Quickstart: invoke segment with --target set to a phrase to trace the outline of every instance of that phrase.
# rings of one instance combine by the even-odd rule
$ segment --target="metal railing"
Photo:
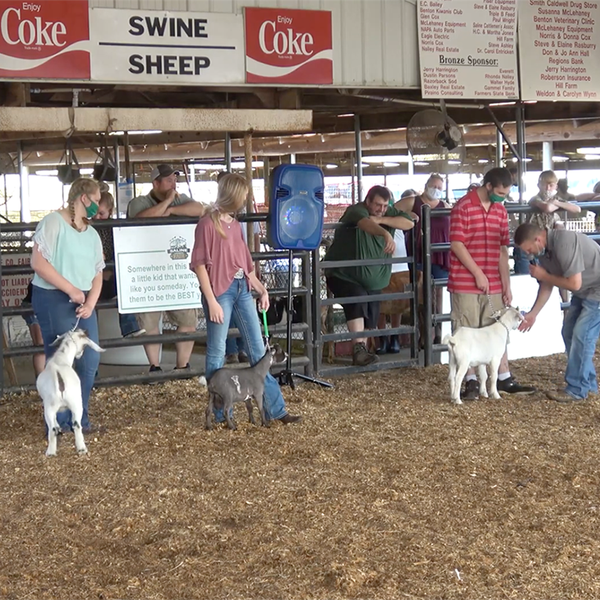
[[[433,355],[447,350],[447,346],[443,344],[434,344],[430,332],[435,325],[450,321],[450,313],[435,313],[433,307],[434,288],[447,286],[449,280],[445,279],[432,280],[432,253],[450,251],[450,243],[431,243],[431,218],[449,217],[452,209],[440,209],[432,210],[428,205],[424,205],[422,209],[421,223],[422,231],[423,283],[423,311],[424,319],[423,328],[425,333],[424,346],[424,367],[433,364]],[[523,215],[537,212],[528,205],[507,203],[505,206],[509,214],[516,214]],[[584,210],[593,212],[600,211],[600,202],[581,202],[576,204]],[[600,240],[600,232],[589,233],[585,234],[595,240]],[[562,303],[563,308],[567,308],[570,304]],[[511,238],[510,247],[514,247],[514,242]]]
[[[192,333],[164,333],[157,335],[146,335],[133,338],[113,338],[100,340],[100,345],[105,348],[121,348],[154,343],[167,344],[183,341],[192,341],[206,343],[206,331],[196,331]],[[304,349],[303,355],[294,357],[292,365],[296,369],[303,368],[307,375],[311,375],[315,370],[312,362],[313,350],[313,338],[309,325],[311,321],[311,303],[305,299],[302,320],[292,326],[292,334],[302,334]],[[194,369],[183,373],[176,371],[168,371],[161,374],[150,375],[146,373],[97,378],[94,385],[98,387],[125,384],[130,384],[186,378],[203,374],[201,370]],[[197,224],[198,218],[178,217],[167,218],[155,218],[111,219],[94,221],[93,226],[98,229],[105,228],[160,225],[189,224]],[[293,288],[293,296],[302,296],[308,300],[311,296],[310,253],[306,251],[294,252],[294,259],[301,259],[300,285]],[[30,356],[44,352],[43,347],[28,345],[8,348],[0,347],[0,360],[4,367],[4,360],[15,357]],[[3,242],[1,234],[33,232],[38,223],[1,223],[0,228],[0,243]],[[254,261],[288,260],[288,250],[251,253]],[[34,309],[27,307],[3,307],[0,302],[0,320],[4,324],[5,317],[32,314]],[[0,295],[2,276],[9,275],[30,275],[34,272],[29,265],[0,267]],[[0,395],[34,389],[34,384],[11,386],[5,386],[3,368],[0,377]],[[243,222],[265,222],[269,216],[265,213],[256,213],[242,216],[238,219]],[[117,308],[117,299],[99,301],[96,306],[97,311]],[[276,337],[286,336],[286,325],[269,326],[269,332]],[[270,297],[287,296],[287,286],[268,289]],[[239,336],[238,329],[229,329],[229,335],[235,337]],[[106,267],[114,269],[114,261],[106,261]]]

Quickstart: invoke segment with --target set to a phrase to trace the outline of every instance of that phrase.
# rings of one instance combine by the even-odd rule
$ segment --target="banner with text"
[[[419,0],[418,9],[419,41],[422,98],[513,99],[518,98],[516,38],[517,32],[517,0]]]
[[[185,84],[244,83],[244,36],[242,15],[219,13],[198,13],[94,8],[90,10],[90,34],[92,45],[91,77],[93,81],[159,84]]]
[[[32,274],[3,275],[1,279],[2,291],[2,305],[4,308],[11,307],[19,307],[27,294],[28,286],[33,276]],[[26,266],[30,264],[31,254],[23,253],[16,254],[2,253],[1,260],[2,266]]]
[[[189,269],[191,251],[194,241],[195,224],[188,225],[174,225],[114,228],[115,259],[119,312],[123,314],[192,308],[197,308],[201,306],[199,285],[196,274]]]
[[[527,0],[519,3],[519,35],[521,86],[522,100],[564,100],[595,101],[600,98],[600,3],[569,0]]]
[[[16,0],[0,0],[0,78],[26,79],[30,78],[87,80],[90,76],[89,36],[88,20],[89,14],[88,0],[62,0],[25,2]]]

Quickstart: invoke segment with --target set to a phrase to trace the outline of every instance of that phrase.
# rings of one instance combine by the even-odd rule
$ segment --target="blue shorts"
[[[448,271],[440,265],[436,264],[431,264],[431,270],[432,276],[434,280],[447,279],[449,275]],[[417,264],[417,270],[423,271],[423,264]]]
[[[33,326],[31,325],[39,324],[37,317],[33,312],[29,312],[31,313],[23,314],[22,316],[28,326]],[[23,303],[22,302],[21,307],[26,308],[32,308],[32,305],[28,303]]]

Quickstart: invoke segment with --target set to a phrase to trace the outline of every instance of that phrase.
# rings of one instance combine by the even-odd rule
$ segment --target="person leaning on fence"
[[[123,314],[119,313],[118,316],[121,333],[123,337],[136,337],[145,333],[144,329],[140,328],[135,314]],[[116,277],[114,267],[110,269],[105,268],[103,275],[103,283],[100,298],[102,300],[109,300],[114,299],[117,295]],[[102,191],[101,194],[98,213],[94,216],[94,221],[111,219],[115,204],[112,194],[108,191]],[[112,228],[105,227],[97,230],[101,240],[102,244],[104,259],[112,261],[114,264],[115,259],[113,233]]]
[[[256,304],[250,292],[253,288],[259,295],[259,303],[262,310],[267,310],[269,306],[269,296],[266,289],[255,275],[253,262],[248,247],[243,238],[240,223],[232,216],[242,208],[249,190],[248,182],[238,174],[227,174],[219,182],[216,202],[196,226],[195,239],[190,268],[197,275],[202,293],[202,303],[206,317],[207,337],[205,377],[208,381],[224,365],[226,339],[232,316],[239,330],[251,364],[255,365],[266,354]],[[302,417],[289,415],[279,385],[270,373],[266,375],[264,391],[264,406],[268,420],[276,419],[285,424],[298,423]],[[222,409],[215,411],[215,421],[222,422],[225,418]]]
[[[530,199],[529,206],[534,210],[533,214],[529,215],[528,222],[549,230],[564,228],[564,224],[559,215],[559,211],[564,211],[576,214],[581,212],[581,208],[575,204],[561,199],[558,195],[558,179],[555,173],[551,169],[541,173],[538,180],[538,193]],[[516,246],[513,255],[515,263],[515,275],[529,274],[529,262],[523,252]]]
[[[410,306],[410,300],[389,300],[380,303],[380,315],[378,321],[378,329],[386,329],[387,316],[389,315],[391,328],[396,328],[400,326],[402,316]],[[410,271],[407,263],[396,263],[391,266],[391,276],[389,285],[382,290],[382,294],[400,292],[404,292],[410,283]],[[395,203],[392,197],[389,204],[417,219],[417,215],[412,215],[416,194],[414,190],[410,189],[403,192],[399,201]],[[379,336],[379,347],[376,352],[377,354],[398,353],[401,347],[399,334],[392,336]],[[404,258],[408,255],[404,230],[396,229],[394,235],[395,249],[392,257],[397,258]]]
[[[176,190],[178,172],[168,165],[162,163],[152,170],[151,177],[153,188],[149,194],[137,197],[130,201],[127,208],[127,218],[144,218],[178,216],[201,217],[207,209],[204,205],[182,194],[178,194]],[[177,333],[186,333],[195,332],[198,324],[198,315],[196,309],[182,309],[165,312],[169,319],[177,328]],[[176,342],[176,370],[190,370],[189,362],[194,346],[194,340]],[[160,320],[163,312],[158,311],[138,314],[138,322],[140,327],[146,330],[147,335],[158,335]],[[159,373],[163,371],[159,364],[160,344],[145,344],[144,348],[150,365],[149,373]]]
[[[32,301],[33,308],[41,329],[46,358],[50,358],[57,349],[53,344],[57,337],[77,326],[86,330],[90,339],[99,344],[97,317],[95,308],[102,286],[102,271],[104,267],[101,240],[90,222],[97,212],[100,199],[100,190],[97,182],[87,178],[79,178],[72,183],[69,191],[67,207],[49,214],[40,221],[33,237],[34,244],[30,263],[34,271]],[[95,430],[90,425],[88,412],[89,398],[99,363],[99,354],[88,347],[80,359],[75,361],[74,367],[81,382],[83,413],[81,423],[84,433]],[[70,411],[58,412],[58,423],[63,428],[72,428]]]
[[[554,287],[572,291],[571,304],[564,319],[562,331],[567,357],[567,365],[564,377],[566,388],[546,393],[548,397],[559,402],[569,402],[587,399],[589,394],[598,394],[598,388],[594,363],[594,356],[600,329],[600,247],[583,233],[564,230],[548,229],[532,223],[520,225],[515,234],[515,242],[525,254],[539,264],[530,264],[530,273],[539,283],[537,298],[531,310],[525,314],[520,328],[523,332],[530,330],[540,312],[549,299]]]
[[[451,250],[448,289],[451,295],[451,319],[453,332],[462,326],[477,328],[489,325],[495,322],[491,314],[512,302],[508,257],[509,233],[507,212],[503,202],[511,187],[511,175],[506,168],[493,168],[485,174],[482,186],[464,196],[451,210],[450,234]],[[510,374],[506,352],[500,364],[498,380],[499,393],[528,394],[535,392],[534,387],[520,385]],[[465,389],[461,397],[466,400],[476,400],[479,395],[479,386],[472,368],[468,370]]]
[[[389,205],[392,194],[385,186],[374,186],[368,192],[364,201],[348,207],[339,222],[346,226],[336,229],[333,242],[326,254],[324,261],[366,260],[381,259],[391,256],[395,250],[394,229],[410,230],[414,225],[413,217]],[[349,331],[353,333],[362,333],[367,329],[374,329],[377,325],[379,315],[380,303],[376,298],[389,283],[391,276],[391,264],[363,265],[359,264],[351,267],[329,267],[326,272],[327,285],[334,297],[373,296],[373,300],[343,305]],[[366,337],[360,336],[354,340],[352,361],[354,365],[363,366],[376,362],[378,358],[376,354],[367,350]]]

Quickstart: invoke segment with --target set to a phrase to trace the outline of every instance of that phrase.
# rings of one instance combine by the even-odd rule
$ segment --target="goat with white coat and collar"
[[[481,328],[462,327],[453,334],[445,336],[443,343],[448,345],[449,359],[449,373],[451,400],[456,404],[462,404],[460,397],[461,384],[469,367],[478,367],[478,376],[481,396],[487,398],[486,382],[487,378],[486,365],[490,364],[490,392],[493,399],[500,399],[497,387],[498,371],[501,359],[509,342],[510,331],[517,329],[524,318],[518,308],[508,307],[491,315],[497,322]]]
[[[82,396],[80,379],[73,368],[73,360],[81,358],[87,346],[98,352],[106,351],[88,337],[87,333],[81,329],[75,329],[67,332],[56,339],[53,345],[60,345],[57,351],[47,362],[45,368],[36,380],[36,386],[39,394],[43,401],[45,419],[48,430],[48,446],[46,456],[55,456],[57,448],[57,437],[60,432],[60,428],[57,420],[57,413],[63,409],[69,409],[72,414],[72,424],[75,437],[75,445],[79,454],[86,454],[87,450],[83,435],[81,423],[83,408]]]

